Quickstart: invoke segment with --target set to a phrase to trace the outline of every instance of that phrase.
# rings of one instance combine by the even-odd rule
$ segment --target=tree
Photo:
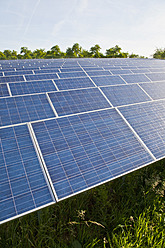
[[[47,54],[52,55],[53,58],[57,57],[61,57],[61,51],[58,45],[56,45],[52,47],[50,52]]]
[[[94,57],[100,57],[100,53],[98,52],[102,49],[101,48],[97,43],[95,46],[90,48],[90,52],[93,58]]]
[[[32,59],[32,54],[31,50],[30,50],[26,47],[21,47],[21,49],[20,54],[24,56],[21,57],[24,59]]]
[[[45,49],[36,49],[34,52],[33,50],[32,57],[36,59],[40,59],[44,58],[46,54]]]
[[[83,47],[79,47],[81,46],[77,43],[75,43],[72,47],[72,51],[74,56],[77,57],[81,54],[82,48]]]
[[[0,51],[0,60],[6,60],[7,59],[4,53]]]
[[[74,54],[72,48],[68,47],[66,50],[66,57],[74,57]]]
[[[164,49],[160,48],[159,50],[158,47],[155,51],[154,55],[153,53],[153,58],[160,59],[165,59],[165,47]]]
[[[106,57],[113,58],[120,57],[121,55],[121,48],[117,45],[114,47],[110,48],[106,50]]]

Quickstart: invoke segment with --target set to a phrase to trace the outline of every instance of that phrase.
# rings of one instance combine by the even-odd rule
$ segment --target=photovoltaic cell
[[[151,81],[161,81],[165,80],[165,73],[150,73],[145,75],[151,79]]]
[[[39,80],[50,79],[54,79],[58,78],[57,74],[55,73],[45,73],[47,74],[42,74],[30,75],[26,75],[25,77],[27,81]]]
[[[23,77],[24,76],[8,76],[4,77],[0,77],[0,83],[4,83],[13,82],[25,81]]]
[[[31,95],[14,97],[2,98],[0,100],[0,115],[1,117],[0,122],[0,126],[4,126],[21,123],[37,120],[54,117],[55,116],[48,102],[47,98],[45,94],[40,94],[38,95]]]
[[[86,77],[87,76],[83,71],[81,72],[73,72],[69,73],[69,72],[64,73],[66,72],[60,73],[58,73],[59,77],[62,78],[67,78],[82,77]]]
[[[116,74],[120,75],[123,74],[132,74],[131,70],[121,69],[122,70],[115,69],[111,69],[110,72],[115,75]]]
[[[0,130],[0,193],[0,222],[10,218],[42,206],[48,204],[53,201],[50,191],[44,176],[43,170],[42,170],[29,133],[28,129],[26,125],[1,129]]]
[[[161,99],[165,98],[165,81],[161,81],[163,82],[150,83],[144,84],[146,83],[140,84],[143,89],[153,98],[151,99],[158,100],[156,99]]]
[[[45,92],[56,91],[56,88],[52,81],[53,80],[41,80],[39,81],[30,81],[18,83],[10,83],[9,85],[13,96],[14,95],[21,95],[25,94],[40,93]]]
[[[89,71],[87,72],[89,76],[100,76],[98,75],[103,76],[109,76],[112,74],[108,71],[101,70],[103,71],[99,70],[101,71],[96,70],[94,71]]]
[[[13,75],[11,76],[20,75],[32,74],[34,73],[30,70],[21,70],[19,71],[12,71],[4,72],[5,76],[10,76]]]
[[[49,73],[56,73],[60,71],[57,69],[41,69],[39,70],[34,70],[35,75],[36,74]]]
[[[157,159],[159,159],[165,156],[165,120],[165,100],[155,102],[145,103],[129,106],[119,108],[119,109],[124,116],[147,146],[151,151]]]
[[[68,91],[49,93],[49,96],[59,116],[67,115],[72,114],[83,112],[111,107],[99,90],[96,88],[92,88],[88,89],[76,90]]]
[[[58,197],[59,199],[70,196],[75,193],[79,192],[88,188],[104,182],[122,174],[130,171],[152,161],[151,157],[138,141],[114,108],[109,110],[101,111],[51,120],[42,122],[34,123],[32,125],[42,153],[52,181]]]
[[[139,86],[134,84],[132,85],[123,85],[117,86],[103,87],[101,88],[104,93],[108,99],[109,99],[113,106],[118,106],[130,104],[136,103],[143,102],[151,100]]]
[[[120,76],[100,76],[98,77],[91,77],[91,78],[93,81],[97,86],[101,86],[112,85],[125,84],[125,83],[121,78]]]
[[[128,83],[135,83],[146,82],[150,82],[150,80],[143,74],[135,74],[133,75],[122,75],[122,78]]]
[[[10,96],[9,95],[8,89],[6,84],[0,84],[0,97]]]
[[[91,80],[87,77],[85,79],[85,77],[83,78],[76,78],[64,79],[54,80],[59,90],[75,89],[82,88],[94,87],[94,85]]]

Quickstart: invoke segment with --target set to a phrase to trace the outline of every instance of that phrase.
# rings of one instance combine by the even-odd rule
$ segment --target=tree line
[[[122,48],[117,45],[114,47],[110,48],[106,50],[105,54],[104,54],[100,52],[101,48],[98,44],[95,45],[91,47],[89,51],[84,49],[77,43],[74,43],[72,47],[68,47],[65,52],[62,52],[59,46],[57,45],[53,46],[50,50],[46,51],[44,50],[46,49],[37,49],[33,51],[29,50],[28,47],[21,47],[20,52],[20,53],[14,50],[8,50],[0,51],[0,60],[22,59],[39,59],[64,58],[93,58],[91,57],[98,58],[144,58],[144,56],[140,56],[136,54],[130,54],[127,52],[122,52]]]

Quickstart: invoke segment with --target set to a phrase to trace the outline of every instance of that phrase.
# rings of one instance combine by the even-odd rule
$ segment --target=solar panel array
[[[0,224],[39,209],[123,175],[154,162],[165,157],[165,61],[150,59],[73,59],[65,59],[0,61]]]

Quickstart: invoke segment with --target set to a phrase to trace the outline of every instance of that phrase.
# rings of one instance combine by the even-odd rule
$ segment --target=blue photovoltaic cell
[[[12,95],[21,95],[25,94],[40,93],[45,92],[56,91],[56,88],[52,81],[53,80],[47,80],[41,81],[41,80],[39,81],[32,81],[17,83],[11,83],[9,84],[11,91]]]
[[[93,81],[97,86],[101,86],[112,85],[125,84],[125,83],[121,78],[120,76],[100,76],[98,77],[91,77],[91,78]]]
[[[139,86],[134,84],[132,85],[124,85],[118,86],[102,87],[101,89],[108,99],[109,99],[113,106],[118,106],[130,104],[136,103],[143,102],[151,100]]]
[[[49,93],[49,96],[59,116],[67,115],[72,114],[83,112],[111,107],[110,105],[101,93],[98,88],[88,88],[90,89],[86,89],[67,91],[59,92]]]
[[[120,111],[135,130],[140,137],[143,141],[148,147],[157,159],[159,159],[165,156],[165,105],[165,101],[161,99],[161,101],[152,102],[135,105],[124,107],[119,108]]]
[[[75,89],[82,88],[94,87],[94,85],[91,80],[87,77],[85,79],[85,77],[83,78],[76,78],[64,79],[54,80],[59,90]]]
[[[57,69],[40,69],[42,70],[37,69],[39,70],[34,70],[35,75],[36,74],[49,73],[56,73],[60,71]]]
[[[165,73],[150,73],[145,75],[151,79],[151,81],[161,81],[165,80]]]
[[[6,220],[10,218],[42,206],[52,202],[53,200],[51,195],[47,184],[36,153],[26,124],[21,126],[0,129],[0,195],[0,221]]]
[[[0,83],[17,82],[20,81],[25,81],[23,77],[24,76],[7,76],[5,77],[0,77]]]
[[[89,76],[109,76],[112,74],[108,71],[103,71],[105,70],[100,71],[94,70],[96,71],[89,71],[87,72]]]
[[[142,146],[116,111],[114,108],[109,110],[99,111],[96,112],[56,119],[42,122],[34,123],[32,125],[42,153],[52,181],[58,197],[59,199],[70,196],[75,193],[112,179],[117,176],[121,176],[121,175],[153,161],[149,154]]]
[[[1,98],[0,101],[0,114],[1,118],[0,121],[0,126],[5,126],[13,124],[21,123],[31,121],[37,120],[54,117],[55,116],[50,106],[46,96],[45,94],[40,94],[38,95],[32,95],[13,97]]]
[[[132,69],[130,70],[134,73],[145,73],[150,72],[150,70],[146,68],[143,69],[143,68],[139,69]]]
[[[110,72],[115,75],[116,74],[120,74],[118,75],[123,74],[132,74],[131,70],[122,69],[124,70],[120,69],[122,70],[115,69],[111,69]]]
[[[58,78],[57,74],[55,73],[46,73],[48,74],[43,74],[29,75],[25,75],[26,80],[28,81],[39,80],[50,79],[54,79]]]
[[[122,75],[121,77],[128,83],[135,83],[146,82],[150,82],[150,80],[143,74],[135,74],[133,75]]]
[[[8,89],[6,84],[0,84],[0,97],[10,96],[9,95]]]
[[[34,73],[30,70],[23,70],[19,71],[12,71],[4,72],[5,76],[10,76],[10,75],[14,76],[17,75],[21,75],[32,74]]]
[[[88,73],[90,71],[99,71],[103,70],[103,68],[97,67],[84,67],[83,65],[83,69]],[[108,70],[108,69],[107,68],[107,70]]]
[[[68,72],[64,73],[66,72],[62,73],[58,73],[59,77],[62,78],[67,78],[82,77],[86,77],[87,76],[83,71],[81,72],[69,72],[71,73]]]
[[[145,84],[147,83],[140,84],[143,89],[153,98],[151,99],[158,100],[156,99],[161,99],[165,98],[165,81],[161,81],[163,82],[149,83]]]
[[[79,71],[82,72],[83,71],[81,67],[77,67],[73,68],[60,68],[60,70],[62,73],[65,72],[75,72]]]
[[[3,74],[4,73],[0,72],[0,76],[3,76]]]

